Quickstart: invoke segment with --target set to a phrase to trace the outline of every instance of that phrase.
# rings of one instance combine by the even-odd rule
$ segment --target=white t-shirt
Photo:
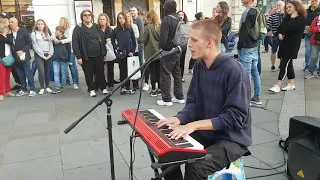
[[[17,32],[12,32],[14,38],[13,40],[14,46],[15,44],[16,39],[17,35]]]
[[[11,54],[11,50],[10,45],[6,44],[5,45],[5,56],[9,56]]]

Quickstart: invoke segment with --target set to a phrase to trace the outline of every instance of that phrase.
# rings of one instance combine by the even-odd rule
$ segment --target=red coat
[[[315,44],[320,44],[320,41],[316,41],[315,38],[315,34],[319,32],[320,32],[320,26],[317,25],[319,17],[320,16],[316,16],[314,20],[313,20],[311,25],[310,28],[311,33],[312,31],[312,35],[311,38],[310,43],[314,45]]]

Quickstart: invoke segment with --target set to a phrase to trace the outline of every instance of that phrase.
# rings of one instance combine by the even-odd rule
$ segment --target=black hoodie
[[[165,2],[164,7],[164,14],[165,16],[162,21],[160,28],[160,35],[159,48],[164,50],[169,51],[173,48],[175,47],[175,46],[172,41],[174,38],[177,26],[179,22],[179,21],[167,15],[172,15],[179,19],[178,15],[176,14],[177,10],[176,11],[177,6],[176,1],[172,0],[169,0]]]

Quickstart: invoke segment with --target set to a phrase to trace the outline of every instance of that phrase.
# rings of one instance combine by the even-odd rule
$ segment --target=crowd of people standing
[[[66,86],[70,84],[69,69],[71,73],[73,88],[78,90],[79,78],[77,64],[81,66],[85,75],[85,79],[90,97],[97,96],[96,91],[100,90],[103,95],[114,89],[114,84],[119,82],[115,81],[114,66],[116,62],[119,66],[119,76],[121,82],[128,77],[128,57],[138,57],[140,65],[160,49],[169,51],[176,46],[173,41],[178,23],[189,26],[189,22],[185,12],[177,10],[177,5],[175,1],[167,1],[164,6],[164,17],[162,21],[154,10],[143,14],[135,7],[131,7],[129,11],[120,12],[117,16],[116,28],[111,28],[110,19],[107,14],[103,13],[98,16],[98,23],[93,22],[93,13],[89,10],[84,10],[81,14],[81,22],[71,31],[68,19],[62,17],[53,34],[43,19],[37,20],[33,31],[30,35],[25,29],[19,28],[17,18],[2,17],[4,39],[1,41],[4,45],[2,57],[6,57],[10,53],[15,57],[16,63],[9,67],[0,67],[2,73],[0,85],[0,99],[3,100],[5,94],[11,96],[36,95],[34,79],[35,70],[38,71],[40,89],[38,93],[40,96],[46,92],[54,94],[63,92]],[[312,4],[306,11],[299,1],[291,1],[286,4],[282,1],[277,1],[277,7],[269,12],[267,19],[267,37],[271,39],[272,52],[271,57],[271,70],[275,71],[276,56],[281,59],[279,66],[280,71],[277,83],[269,90],[276,93],[282,90],[295,90],[294,80],[293,59],[297,58],[301,40],[303,34],[306,42],[306,65],[305,70],[309,72],[304,78],[309,79],[313,77],[313,72],[318,70],[318,61],[316,57],[319,53],[318,42],[320,42],[318,27],[319,0],[312,0]],[[183,46],[181,53],[162,58],[161,61],[152,62],[145,72],[145,77],[129,81],[121,87],[120,95],[134,94],[139,87],[139,82],[144,81],[142,89],[147,92],[151,87],[150,96],[162,96],[161,100],[157,101],[157,105],[170,106],[174,103],[185,103],[182,86],[185,66],[185,58],[187,47]],[[239,30],[237,47],[239,60],[246,69],[254,84],[254,94],[250,102],[257,105],[262,105],[260,98],[261,84],[260,80],[261,68],[260,48],[259,43],[265,36],[261,35],[259,40],[250,37],[250,30],[254,25],[259,14],[255,0],[241,0],[246,8],[241,18]],[[226,53],[230,52],[228,37],[231,30],[232,20],[229,16],[229,5],[223,1],[213,8],[212,17],[221,27],[222,34],[221,45],[221,52]],[[17,93],[11,93],[8,83],[11,70],[15,80]],[[190,58],[188,69],[191,75],[196,60]],[[207,19],[202,12],[195,14],[196,21]],[[116,59],[109,59],[107,45],[108,43]],[[281,89],[281,84],[287,76],[289,80],[287,86]],[[174,79],[173,98],[171,94],[171,75]],[[30,48],[34,51],[34,63],[31,62]],[[50,81],[54,81],[51,88]],[[12,51],[7,50],[8,45]]]

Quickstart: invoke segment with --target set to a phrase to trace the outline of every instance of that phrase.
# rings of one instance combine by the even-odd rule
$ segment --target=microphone
[[[160,58],[175,54],[179,54],[177,53],[181,54],[182,50],[183,49],[179,46],[178,46],[174,48],[169,51],[166,51],[162,50],[159,56],[160,56]]]

